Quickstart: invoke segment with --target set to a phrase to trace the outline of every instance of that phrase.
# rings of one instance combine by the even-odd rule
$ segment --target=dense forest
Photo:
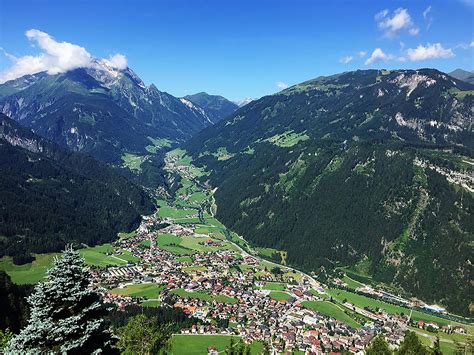
[[[32,252],[40,253],[62,250],[67,243],[73,242],[91,245],[112,240],[121,231],[129,231],[137,227],[141,219],[141,214],[151,213],[154,207],[148,195],[139,187],[131,183],[117,170],[84,155],[65,151],[54,144],[39,137],[10,120],[5,116],[0,116],[0,125],[0,205],[0,255],[13,255],[16,261],[28,261],[28,255]]]
[[[454,312],[469,315],[469,300],[473,290],[469,281],[472,277],[473,210],[474,196],[460,181],[448,183],[447,176],[461,175],[466,183],[472,173],[472,132],[468,129],[474,95],[458,95],[463,90],[472,90],[472,86],[460,82],[434,70],[415,71],[358,71],[314,80],[291,87],[281,93],[252,102],[221,123],[207,129],[187,143],[186,147],[197,163],[212,171],[208,181],[216,187],[217,215],[227,226],[234,229],[254,244],[288,251],[287,262],[310,271],[320,267],[353,266],[363,260],[369,261],[368,275],[377,280],[393,283],[429,302],[441,302]]]

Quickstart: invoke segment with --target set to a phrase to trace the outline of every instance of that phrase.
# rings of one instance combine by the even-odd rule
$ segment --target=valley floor
[[[347,349],[354,353],[364,349],[376,332],[384,331],[390,344],[397,346],[403,338],[406,329],[412,329],[431,347],[438,333],[444,354],[454,353],[455,342],[464,343],[474,332],[474,327],[457,323],[434,315],[352,292],[367,285],[345,276],[341,281],[345,289],[329,289],[309,275],[284,265],[285,254],[277,250],[253,248],[241,237],[229,230],[214,217],[216,206],[211,189],[196,179],[207,172],[194,166],[184,151],[178,149],[167,153],[165,169],[181,174],[182,186],[177,192],[174,200],[159,200],[156,214],[145,217],[141,225],[134,233],[121,234],[115,243],[81,249],[81,253],[90,267],[94,284],[106,288],[105,300],[123,307],[129,304],[140,304],[147,307],[156,307],[170,302],[201,321],[200,325],[174,335],[171,342],[172,354],[207,354],[209,347],[222,351],[228,346],[232,335],[234,343],[244,342],[251,345],[251,353],[260,353],[264,343],[278,352],[285,350],[297,352]],[[15,267],[7,257],[0,261],[0,268],[8,272],[15,283],[30,283],[40,281],[53,256],[40,254],[34,264]],[[419,321],[439,327],[436,333],[417,328]],[[272,261],[275,255],[280,255],[282,264]],[[469,335],[460,334],[464,329]]]

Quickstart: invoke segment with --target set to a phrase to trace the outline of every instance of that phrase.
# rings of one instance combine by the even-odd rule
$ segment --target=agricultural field
[[[277,291],[283,291],[287,289],[286,284],[277,282],[266,282],[264,286],[263,285],[263,289]]]
[[[305,301],[301,304],[306,308],[312,309],[320,313],[334,318],[340,321],[342,321],[355,328],[361,327],[362,326],[358,323],[343,311],[342,307],[336,305],[330,302],[326,301]]]
[[[309,137],[306,133],[306,131],[300,133],[296,133],[292,131],[287,131],[281,134],[278,134],[267,139],[265,140],[271,143],[280,147],[284,147],[286,148],[291,147],[297,144],[302,141],[304,141],[309,139]]]
[[[158,212],[157,212],[159,217],[164,218],[169,218],[176,219],[180,218],[193,217],[197,216],[198,212],[196,209],[184,209],[172,207],[165,201],[163,200],[158,200],[157,203],[159,207]]]
[[[216,300],[216,301],[228,303],[236,303],[237,301],[236,299],[229,297],[225,295],[211,295],[207,293],[203,292],[189,292],[183,289],[175,289],[170,291],[170,293],[175,294],[181,297],[190,298],[200,299],[208,301]]]
[[[152,144],[145,147],[146,150],[151,153],[155,154],[160,150],[163,148],[167,147],[171,147],[172,143],[174,143],[170,140],[165,138],[157,138],[157,139],[150,137],[148,137]]]
[[[147,157],[145,156],[141,156],[129,153],[125,153],[121,158],[123,163],[122,165],[127,168],[134,172],[141,172],[141,164],[145,161]]]
[[[157,299],[161,293],[165,288],[164,286],[153,283],[145,283],[141,284],[136,284],[128,285],[123,288],[115,288],[109,291],[114,294],[122,295],[134,297],[141,297],[149,299]]]
[[[54,257],[60,254],[56,253],[49,253],[47,254],[33,254],[35,260],[31,263],[20,265],[13,264],[12,258],[5,256],[0,259],[0,270],[5,271],[10,276],[13,283],[18,284],[33,284],[43,280],[47,270],[51,267]]]
[[[354,290],[356,289],[364,286],[365,285],[353,279],[346,275],[342,279],[342,281],[346,283],[347,287],[352,289]]]
[[[94,247],[87,247],[79,250],[80,254],[85,260],[87,265],[94,266],[102,267],[111,266],[122,266],[127,264],[128,262],[127,258],[130,258],[131,254],[122,258],[114,255],[111,255],[113,251],[113,248],[111,244],[105,243],[107,244],[98,245]]]
[[[291,297],[288,293],[279,291],[273,291],[268,295],[273,299],[279,301],[288,301]]]
[[[161,303],[160,301],[156,300],[147,300],[142,302],[139,304],[143,307],[148,307],[152,308],[156,307],[160,307]]]
[[[411,309],[404,307],[388,303],[380,300],[374,299],[347,291],[336,289],[329,289],[328,294],[341,303],[345,300],[361,308],[368,307],[373,309],[378,308],[383,308],[387,313],[396,314],[410,314]],[[415,310],[412,310],[412,319],[416,321],[418,320],[422,320],[426,322],[432,321],[438,323],[439,325],[458,324],[458,323],[447,320],[440,317]]]
[[[229,345],[231,336],[227,335],[183,335],[174,335],[171,341],[171,353],[176,355],[180,354],[201,355],[207,355],[208,351],[208,347],[213,346],[219,351],[224,351]],[[258,342],[254,342],[251,346],[251,354],[254,355],[261,354],[262,348],[262,344]],[[234,344],[237,344],[241,341],[239,336],[233,336]]]

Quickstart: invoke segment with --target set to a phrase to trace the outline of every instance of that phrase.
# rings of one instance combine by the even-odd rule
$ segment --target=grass
[[[197,214],[197,210],[191,209],[180,209],[173,207],[169,206],[167,202],[162,200],[158,200],[157,202],[159,207],[158,212],[158,216],[162,218],[170,218],[174,219],[183,218],[191,216],[196,216]]]
[[[54,257],[61,254],[55,253],[49,253],[47,254],[33,254],[35,260],[31,263],[20,265],[13,264],[12,258],[6,256],[0,259],[0,270],[5,271],[10,277],[13,283],[18,284],[33,284],[42,281],[47,271],[52,265]]]
[[[123,166],[129,169],[134,172],[141,172],[141,164],[145,161],[146,157],[147,156],[141,156],[129,153],[124,153],[121,158],[123,162]]]
[[[286,288],[286,284],[281,283],[277,282],[266,282],[264,286],[263,285],[263,289],[277,291],[284,291]]]
[[[239,336],[223,335],[193,335],[177,334],[172,336],[171,345],[171,354],[176,355],[186,354],[195,355],[208,355],[208,347],[212,346],[222,353],[229,346],[231,337],[233,337],[235,346],[241,342],[241,338]],[[260,342],[253,342],[250,346],[250,354],[255,355],[262,354],[263,344]]]
[[[200,191],[196,192],[194,192],[194,193],[190,195],[188,201],[191,203],[200,203],[204,202],[207,198],[207,196],[204,192]]]
[[[273,299],[279,301],[288,301],[291,297],[288,293],[279,291],[273,291],[268,295]]]
[[[294,146],[295,145],[302,141],[308,140],[310,138],[309,137],[306,133],[306,131],[298,133],[296,133],[291,130],[292,131],[287,131],[281,134],[278,134],[266,139],[269,142],[280,147],[285,147],[285,148]]]
[[[157,300],[149,300],[142,302],[140,305],[144,307],[152,307],[150,308],[159,307],[161,304],[161,302]]]
[[[392,304],[379,300],[356,294],[348,291],[335,289],[331,289],[327,291],[333,298],[340,302],[341,302],[345,299],[359,308],[369,307],[373,309],[377,308],[383,308],[387,313],[394,314],[410,314],[411,309],[404,307]],[[412,315],[412,319],[416,321],[421,320],[427,322],[432,321],[438,323],[439,325],[456,324],[459,323],[454,322],[429,314],[416,310],[413,310]]]
[[[362,326],[344,312],[341,308],[334,304],[330,302],[324,301],[303,301],[302,304],[305,308],[308,308],[316,311],[320,313],[346,323],[352,327],[357,328]]]
[[[159,295],[165,288],[164,286],[153,283],[145,283],[143,284],[138,284],[128,285],[123,288],[115,288],[110,291],[111,293],[121,295],[135,297],[140,297],[152,299],[155,299],[159,297]]]
[[[236,299],[229,297],[225,295],[213,295],[203,292],[198,291],[194,292],[189,292],[183,289],[175,289],[171,291],[170,292],[170,293],[175,294],[181,297],[186,298],[193,298],[202,300],[207,301],[216,301],[226,303],[236,303],[237,301]]]
[[[346,284],[348,288],[354,289],[354,290],[360,287],[362,287],[365,285],[361,283],[355,280],[354,280],[348,276],[344,276],[342,279]]]
[[[428,331],[417,328],[410,327],[410,330],[414,331],[421,340],[427,345],[432,346],[432,341],[437,335],[440,339],[440,347],[443,354],[454,354],[456,350],[454,342],[464,343],[468,340],[468,336],[466,335],[454,333],[453,334],[449,334],[439,331],[436,333],[428,332]]]
[[[172,143],[172,141],[168,139],[164,138],[159,138],[155,139],[151,137],[147,138],[151,141],[153,145],[149,145],[144,148],[149,152],[154,154],[158,152],[160,150],[165,147],[170,147]]]
[[[90,247],[84,248],[79,250],[79,252],[84,259],[87,265],[102,267],[109,266],[121,266],[127,264],[127,259],[130,255],[124,258],[111,255],[106,255],[113,252],[113,248],[111,244],[105,243],[107,244],[98,245],[94,247]]]
[[[189,256],[180,256],[182,257],[178,257],[177,260],[180,262],[184,263],[186,262],[191,263],[193,261],[191,257]]]

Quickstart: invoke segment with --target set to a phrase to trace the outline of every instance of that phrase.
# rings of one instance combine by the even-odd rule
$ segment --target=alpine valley
[[[35,343],[43,328],[43,304],[48,303],[53,332],[45,331],[44,349],[63,349],[103,349],[125,353],[157,353],[168,348],[173,354],[234,353],[266,354],[299,351],[323,354],[341,350],[359,354],[381,341],[388,347],[425,349],[439,347],[448,353],[471,346],[472,320],[474,217],[474,157],[473,116],[474,86],[460,69],[451,76],[434,69],[404,70],[357,70],[314,79],[287,88],[275,94],[237,104],[219,96],[203,92],[178,98],[144,83],[130,68],[117,69],[104,60],[94,60],[91,65],[52,75],[42,71],[0,84],[0,271],[1,303],[7,311],[0,326],[18,333],[4,347],[8,353],[40,348]],[[80,332],[65,340],[56,334],[55,318],[70,311],[78,315],[64,317],[97,325],[98,332],[78,347]],[[83,293],[86,313],[69,305],[65,313],[62,301],[73,302]],[[441,339],[429,334],[440,327],[447,330]],[[100,306],[102,301],[117,306],[110,312]],[[20,284],[37,283],[34,290]],[[109,336],[118,333],[118,344]],[[55,255],[66,248],[61,259]],[[55,295],[50,307],[49,294]]]

